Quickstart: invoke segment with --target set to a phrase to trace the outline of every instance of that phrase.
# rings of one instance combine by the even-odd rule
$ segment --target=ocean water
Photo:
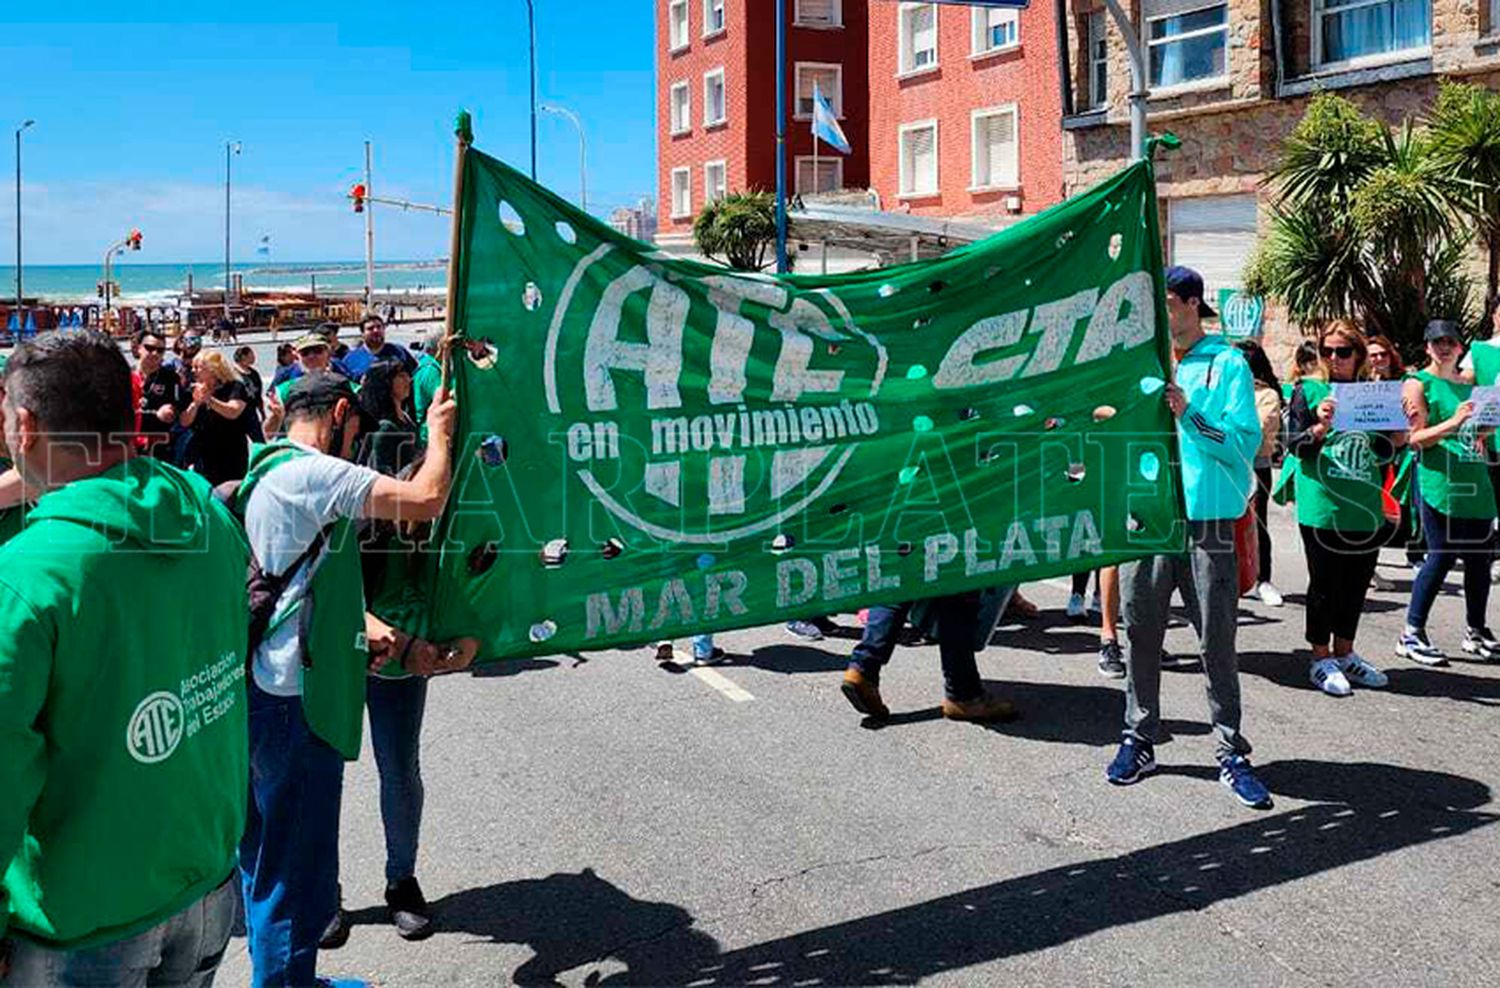
[[[231,271],[242,275],[246,290],[308,291],[313,285],[320,291],[346,293],[362,291],[364,284],[364,262],[285,262],[234,263]],[[225,271],[221,262],[188,264],[121,264],[113,266],[112,275],[120,287],[120,304],[155,305],[173,302],[186,288],[190,272],[196,289],[222,289]],[[23,290],[27,298],[40,298],[49,302],[78,302],[98,299],[97,286],[103,276],[101,265],[25,265]],[[383,262],[375,267],[375,290],[440,295],[445,291],[446,265],[424,266],[431,262]],[[16,290],[14,265],[0,265],[0,300],[9,301]]]

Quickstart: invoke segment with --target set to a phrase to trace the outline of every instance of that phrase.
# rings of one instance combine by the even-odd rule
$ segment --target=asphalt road
[[[832,985],[909,983],[1063,985],[1480,985],[1500,983],[1499,762],[1500,667],[1463,662],[1432,670],[1392,657],[1411,573],[1388,567],[1400,590],[1371,595],[1360,650],[1391,672],[1391,688],[1330,699],[1309,685],[1300,644],[1305,571],[1290,516],[1275,508],[1276,576],[1289,601],[1278,611],[1247,600],[1239,617],[1245,728],[1277,806],[1267,813],[1244,809],[1216,782],[1201,674],[1194,667],[1165,676],[1164,710],[1173,740],[1158,747],[1161,774],[1122,791],[1102,780],[1122,717],[1122,688],[1095,672],[1095,629],[1066,621],[1062,585],[1032,585],[1043,619],[1003,627],[980,670],[1023,709],[1021,720],[994,729],[944,722],[937,713],[941,684],[935,648],[902,648],[885,674],[884,694],[897,716],[882,730],[865,729],[836,688],[851,640],[801,645],[776,627],[722,635],[734,661],[713,671],[663,670],[646,650],[512,663],[433,684],[423,736],[427,807],[419,875],[439,914],[439,933],[423,943],[403,943],[384,919],[382,835],[370,748],[348,772],[343,805],[342,882],[356,925],[346,948],[323,955],[322,972],[393,986],[528,984]],[[1457,653],[1462,606],[1452,591],[1438,601],[1431,631]],[[219,983],[245,985],[249,963],[236,939]],[[1191,629],[1169,632],[1169,651],[1194,651]]]

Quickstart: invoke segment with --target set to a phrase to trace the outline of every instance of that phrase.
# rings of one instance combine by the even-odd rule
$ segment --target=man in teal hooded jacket
[[[1114,785],[1130,785],[1155,769],[1154,746],[1159,729],[1162,645],[1173,591],[1179,591],[1199,637],[1221,782],[1247,807],[1269,809],[1272,797],[1254,774],[1247,756],[1252,748],[1240,730],[1241,710],[1236,647],[1238,584],[1234,532],[1236,521],[1245,513],[1253,488],[1253,461],[1262,440],[1250,369],[1241,352],[1218,335],[1207,335],[1201,321],[1216,314],[1204,301],[1203,278],[1190,268],[1174,267],[1165,272],[1167,316],[1177,361],[1173,383],[1163,395],[1177,423],[1187,527],[1185,552],[1150,557],[1122,565],[1120,573],[1122,610],[1126,634],[1126,709],[1123,741],[1105,776]]]
[[[0,982],[18,985],[209,984],[228,941],[235,907],[231,885],[248,789],[245,685],[247,546],[234,521],[201,478],[131,452],[134,415],[129,368],[115,343],[99,333],[52,334],[18,348],[0,379],[3,437],[33,505],[23,529],[0,548],[0,918]],[[141,587],[165,599],[195,601],[181,624],[171,628],[140,620]]]

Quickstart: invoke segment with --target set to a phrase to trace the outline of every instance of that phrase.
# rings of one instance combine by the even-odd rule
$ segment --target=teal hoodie
[[[1187,518],[1196,521],[1236,519],[1243,515],[1254,486],[1253,463],[1263,437],[1255,403],[1253,376],[1242,353],[1220,335],[1206,335],[1179,360],[1174,380],[1189,402],[1177,425],[1181,448],[1183,485]]]
[[[28,514],[26,528],[0,548],[0,865],[0,936],[20,935],[61,951],[107,943],[150,928],[213,890],[232,873],[246,812],[248,745],[244,678],[247,640],[246,570],[248,551],[242,532],[203,479],[147,458],[136,458],[46,494]]]

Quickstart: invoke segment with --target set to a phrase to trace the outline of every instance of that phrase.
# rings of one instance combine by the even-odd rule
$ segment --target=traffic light
[[[133,230],[127,239],[127,244],[130,250],[139,251],[142,245],[142,233],[138,230]]]
[[[352,186],[349,195],[352,200],[355,213],[362,213],[365,207],[366,187],[361,183],[357,183]]]

